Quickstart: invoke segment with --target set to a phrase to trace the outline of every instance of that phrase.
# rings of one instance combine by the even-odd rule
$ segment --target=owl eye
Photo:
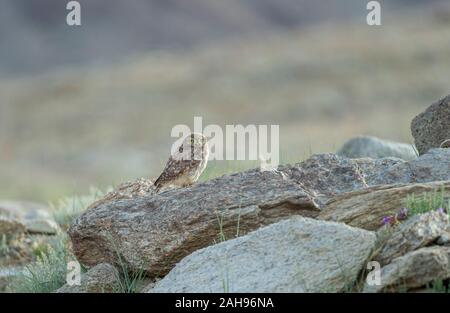
[[[179,148],[179,153],[182,153],[183,152],[183,148],[181,145]]]
[[[191,138],[190,144],[191,143],[193,145],[195,141],[194,142],[194,138]]]

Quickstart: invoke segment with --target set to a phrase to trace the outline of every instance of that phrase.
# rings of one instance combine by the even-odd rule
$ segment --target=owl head
[[[208,151],[207,138],[203,134],[197,133],[191,133],[183,139],[182,144],[178,148],[175,154],[173,157],[177,159],[190,160],[202,160],[207,157]]]

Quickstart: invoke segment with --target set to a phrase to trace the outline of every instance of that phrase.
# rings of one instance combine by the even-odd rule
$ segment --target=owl
[[[154,183],[157,192],[166,187],[175,186],[183,187],[188,186],[196,182],[206,167],[209,155],[209,148],[207,142],[207,138],[201,134],[197,133],[192,133],[183,139],[182,143],[171,155],[162,173]]]
[[[446,139],[448,140],[443,141],[440,146],[440,148],[450,148],[450,139]]]

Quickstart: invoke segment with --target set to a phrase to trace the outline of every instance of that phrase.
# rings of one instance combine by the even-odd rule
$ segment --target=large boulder
[[[419,288],[438,281],[450,278],[450,247],[431,246],[433,247],[425,247],[408,253],[400,257],[393,259],[391,263],[381,268],[381,279],[379,285],[366,283],[364,287],[363,292],[371,293],[376,292],[405,292],[412,289]]]
[[[450,181],[440,181],[438,182],[392,185],[380,185],[361,190],[341,194],[331,199],[324,207],[317,217],[318,219],[345,223],[355,227],[359,227],[369,230],[376,230],[383,226],[382,219],[386,216],[396,214],[400,209],[406,205],[406,200],[408,196],[413,195],[419,197],[426,193],[431,193],[443,190],[450,195]]]
[[[359,136],[346,141],[343,145],[337,152],[338,155],[350,158],[365,158],[363,157],[377,158],[396,157],[405,160],[412,160],[418,157],[413,146],[414,145],[386,140],[371,136]]]
[[[157,276],[165,274],[182,258],[194,251],[212,244],[219,239],[219,232],[230,239],[238,233],[243,234],[291,215],[300,214],[315,216],[319,210],[312,198],[297,182],[290,179],[281,168],[279,172],[262,172],[255,170],[224,176],[186,188],[179,188],[156,194],[150,192],[145,196],[124,197],[122,193],[114,193],[95,203],[89,208],[71,225],[69,232],[75,253],[79,261],[87,265],[94,265],[101,262],[117,263],[119,253],[130,269],[146,268],[149,275]],[[140,189],[133,185],[130,189]]]
[[[375,244],[376,236],[371,232],[332,222],[323,222],[308,218],[297,217],[267,226],[242,237],[227,241],[195,252],[181,261],[168,275],[158,282],[150,292],[287,292],[339,292],[350,290],[359,272],[363,268]]]
[[[414,118],[411,124],[411,128],[412,134],[415,140],[415,144],[420,154],[424,154],[429,150],[433,148],[439,148],[440,146],[445,140],[450,139],[450,95],[433,104],[424,111]]]
[[[71,225],[69,232],[75,253],[79,261],[89,266],[104,262],[117,264],[119,254],[130,270],[145,268],[150,276],[160,276],[166,274],[180,260],[194,251],[210,245],[217,241],[220,231],[227,238],[243,234],[294,215],[316,217],[327,201],[339,194],[355,190],[361,190],[376,184],[394,183],[398,180],[403,183],[450,179],[450,172],[443,168],[450,165],[450,149],[436,149],[414,161],[406,162],[397,158],[377,159],[349,159],[330,154],[315,155],[304,162],[293,165],[279,167],[277,171],[261,171],[257,169],[224,176],[186,188],[178,188],[155,194],[150,181],[142,180],[121,187],[93,204]],[[439,162],[448,162],[442,166]]]

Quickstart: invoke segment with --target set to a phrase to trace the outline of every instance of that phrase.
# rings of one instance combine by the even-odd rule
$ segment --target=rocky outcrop
[[[125,199],[120,195],[117,201],[109,196],[93,205],[73,223],[69,232],[77,258],[84,264],[93,265],[102,262],[115,263],[118,253],[132,270],[145,267],[150,275],[158,276],[166,273],[183,257],[194,251],[212,244],[217,240],[221,229],[227,238],[235,236],[237,232],[244,234],[261,226],[295,214],[316,216],[319,210],[313,199],[296,181],[289,178],[282,169],[276,173],[256,170],[225,176],[187,188],[174,189],[156,195],[152,193],[148,196]]]
[[[356,159],[350,159],[338,156],[334,154],[319,154],[313,156],[305,161],[288,168],[289,176],[312,195],[318,205],[322,207],[329,199],[341,193],[364,189],[372,185],[377,176],[394,165],[403,164],[403,160],[391,158],[381,159],[372,159],[368,158]]]
[[[377,255],[373,259],[377,261],[382,265],[385,265],[389,263],[395,258],[403,255],[407,253],[429,245],[438,239],[443,235],[446,235],[446,232],[449,226],[449,218],[447,214],[439,211],[432,211],[427,213],[414,216],[410,218],[395,228],[388,240],[384,243],[383,247]]]
[[[329,154],[316,156],[295,166],[280,166],[276,172],[263,172],[255,170],[224,176],[186,188],[176,189],[157,194],[150,187],[152,183],[144,180],[126,184],[93,205],[73,223],[69,230],[75,253],[81,262],[91,266],[101,262],[116,263],[118,252],[131,269],[138,269],[144,266],[151,276],[164,275],[181,259],[194,251],[212,244],[218,239],[218,234],[221,229],[227,238],[233,238],[238,231],[243,234],[292,215],[317,216],[320,204],[329,197],[337,193],[366,187],[365,178],[402,161],[397,159],[393,160],[374,160],[368,159],[352,160]]]
[[[317,218],[323,220],[342,222],[352,226],[372,230],[376,230],[383,226],[382,222],[382,218],[386,216],[395,214],[401,208],[405,206],[405,201],[409,195],[414,195],[419,197],[423,194],[442,190],[450,194],[450,181],[445,181],[441,182],[436,182],[405,185],[395,185],[377,186],[358,191],[341,194],[330,200],[319,214]]]
[[[432,246],[434,247],[425,247],[415,251],[410,252],[403,256],[393,259],[391,263],[381,268],[381,277],[380,284],[370,284],[366,283],[362,292],[405,292],[412,289],[422,287],[426,285],[440,280],[444,280],[450,278],[450,247]]]
[[[297,217],[267,226],[244,236],[197,251],[185,258],[164,278],[156,283],[151,292],[340,292],[350,288],[374,247],[376,236],[371,232],[332,222],[323,222],[308,218]]]
[[[363,289],[364,292],[402,292],[418,290],[424,290],[428,292],[433,291],[433,284],[443,284],[444,280],[450,278],[450,248],[448,247],[450,240],[448,232],[449,228],[449,216],[442,210],[437,210],[413,216],[393,228],[387,226],[379,231],[377,242],[377,250],[370,259],[376,261],[382,266],[378,283],[372,279],[367,280]]]
[[[80,285],[65,285],[60,288],[55,292],[59,293],[110,293],[119,291],[119,274],[116,268],[109,264],[105,263],[101,263],[92,268],[85,273],[81,277],[81,281]]]
[[[280,166],[277,171],[262,172],[257,169],[224,176],[186,188],[179,188],[156,194],[151,187],[151,182],[143,180],[121,187],[101,200],[94,203],[71,225],[69,232],[75,253],[79,261],[89,266],[104,262],[116,264],[118,254],[131,270],[145,268],[150,276],[158,276],[166,274],[182,258],[197,250],[208,246],[216,242],[221,231],[226,238],[233,238],[238,233],[242,235],[266,225],[297,215],[316,217],[329,200],[339,194],[355,190],[362,190],[376,184],[383,184],[421,182],[450,179],[450,171],[443,169],[450,166],[450,151],[446,149],[436,149],[414,161],[406,162],[399,159],[349,159],[330,154],[316,155],[305,161],[291,166]]]
[[[412,134],[415,140],[415,144],[420,154],[424,154],[429,150],[433,148],[439,148],[440,146],[445,140],[450,139],[450,95],[433,104],[424,111],[414,118],[411,124],[411,128]]]
[[[351,159],[345,158],[332,154],[325,154],[315,155],[303,162],[295,165],[290,169],[290,176],[301,184],[314,198],[317,203],[322,207],[331,199],[335,196],[347,192],[356,191],[365,189],[371,186],[395,184],[407,184],[450,180],[450,150],[446,149],[433,149],[426,154],[412,161],[404,161],[397,158],[371,159],[372,158]]]
[[[350,158],[365,158],[363,157],[377,158],[396,157],[405,160],[413,160],[417,158],[416,152],[412,144],[401,143],[370,136],[359,136],[346,141],[343,145],[337,152],[338,155]]]

